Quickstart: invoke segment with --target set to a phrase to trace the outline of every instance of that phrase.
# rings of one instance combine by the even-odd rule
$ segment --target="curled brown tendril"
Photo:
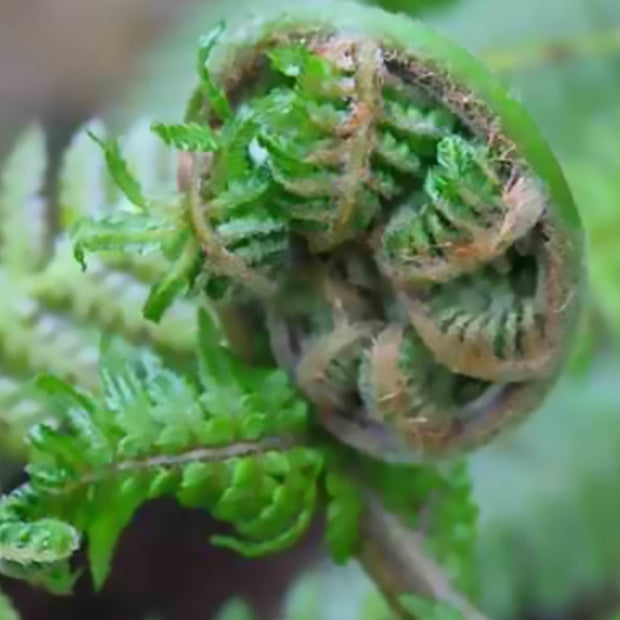
[[[342,441],[384,459],[411,460],[436,457],[483,442],[536,407],[555,378],[565,355],[578,304],[580,236],[557,200],[568,199],[560,171],[527,117],[502,93],[489,102],[479,93],[498,88],[469,56],[453,47],[433,55],[446,43],[417,25],[409,34],[423,39],[410,45],[390,29],[396,22],[346,27],[317,20],[311,24],[300,19],[284,20],[261,30],[253,42],[231,43],[222,51],[213,76],[230,104],[231,118],[220,118],[208,98],[199,93],[193,98],[187,119],[211,125],[223,141],[213,155],[193,154],[184,160],[179,179],[191,195],[191,222],[205,255],[205,266],[233,343],[247,350],[242,332],[267,327],[273,356],[315,406],[321,423]]]

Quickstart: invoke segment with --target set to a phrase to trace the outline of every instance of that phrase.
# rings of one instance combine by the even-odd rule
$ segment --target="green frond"
[[[113,192],[119,192],[108,176],[104,157],[100,146],[91,138],[89,134],[105,135],[105,128],[102,122],[96,119],[91,121],[75,133],[63,156],[58,179],[58,194],[57,199],[61,226],[66,230],[70,230],[78,219],[87,215],[102,216],[111,203],[115,203]]]
[[[0,183],[0,267],[17,276],[30,272],[40,266],[46,245],[47,227],[45,220],[45,203],[42,195],[47,165],[46,142],[42,128],[35,125],[24,130],[18,137],[13,150],[3,164]]]
[[[222,120],[226,120],[231,114],[230,107],[225,95],[221,89],[217,86],[212,78],[208,65],[208,61],[214,48],[223,34],[226,27],[224,22],[220,22],[216,28],[200,39],[199,44],[199,50],[197,60],[197,68],[201,83],[201,87],[207,100],[211,106],[215,114]]]
[[[208,152],[217,149],[217,142],[212,131],[208,127],[194,123],[168,125],[161,123],[153,123],[151,127],[152,131],[162,139],[164,143],[178,150],[185,151],[195,151]]]
[[[321,450],[296,444],[306,433],[306,409],[280,371],[246,369],[219,345],[205,314],[202,321],[202,361],[203,374],[220,355],[229,361],[225,374],[203,376],[204,391],[198,391],[195,383],[163,367],[158,359],[145,351],[140,356],[123,346],[104,339],[100,363],[100,397],[74,389],[54,376],[42,375],[37,382],[55,422],[38,424],[27,434],[30,447],[29,483],[0,500],[0,561],[10,575],[19,567],[26,579],[52,587],[71,581],[67,561],[82,535],[88,540],[88,557],[94,584],[99,588],[105,580],[118,536],[141,503],[164,494],[173,494],[183,505],[206,508],[217,518],[234,524],[238,536],[215,536],[212,542],[252,556],[275,552],[293,544],[305,530],[315,509],[318,478],[324,468]]]
[[[0,203],[0,281],[6,303],[0,304],[0,439],[5,450],[19,449],[28,426],[45,416],[41,406],[19,386],[35,372],[51,372],[86,389],[95,388],[98,332],[103,331],[118,333],[134,344],[153,346],[162,353],[185,356],[193,350],[195,339],[194,306],[189,302],[177,303],[158,326],[141,315],[149,294],[149,286],[165,273],[167,261],[159,250],[144,256],[128,255],[109,250],[82,275],[66,238],[68,228],[80,228],[84,244],[115,245],[115,235],[98,236],[101,227],[87,226],[85,218],[112,218],[119,208],[130,217],[140,218],[109,173],[105,153],[88,134],[107,135],[101,121],[93,120],[77,132],[62,158],[56,199],[61,229],[55,239],[50,238],[51,202],[41,196],[45,166],[45,138],[38,126],[27,129],[18,140],[13,153],[5,160]],[[128,130],[122,146],[108,147],[108,159],[125,170],[116,176],[135,172],[145,195],[157,194],[163,202],[150,204],[152,218],[170,234],[164,248],[167,252],[174,243],[176,207],[168,207],[178,201],[176,190],[176,163],[174,153],[151,132],[149,123],[137,123]],[[139,236],[141,219],[131,231]]]
[[[89,252],[131,252],[143,254],[148,254],[157,250],[174,235],[175,229],[172,224],[164,221],[159,221],[151,216],[143,213],[110,216],[96,220],[83,219],[78,222],[73,231],[74,247],[74,255],[77,261],[86,269],[85,254]]]
[[[112,137],[99,137],[89,130],[87,132],[93,141],[99,145],[103,152],[109,174],[118,187],[132,204],[141,209],[146,209],[148,205],[147,200],[143,193],[141,185],[129,168],[121,149],[119,141]]]
[[[159,322],[178,297],[190,290],[200,270],[200,249],[195,240],[188,235],[184,235],[184,242],[176,252],[175,260],[166,273],[152,287],[149,296],[144,305],[143,314],[145,318],[155,322]]]
[[[59,178],[58,204],[63,232],[71,231],[81,219],[89,217],[98,220],[116,213],[118,209],[127,210],[127,200],[108,170],[104,152],[99,144],[91,138],[91,134],[106,136],[107,130],[101,121],[96,119],[89,122],[77,131],[63,157]],[[156,195],[169,198],[173,202],[176,195],[176,163],[175,154],[153,134],[148,121],[136,121],[129,127],[122,145],[122,156],[126,167],[134,172],[144,193],[149,196]],[[150,279],[165,268],[165,264],[155,256],[135,258],[108,254],[105,258],[109,266],[127,268],[138,276]]]
[[[42,306],[70,316],[77,323],[93,324],[104,330],[110,330],[137,344],[147,341],[162,351],[187,354],[193,350],[196,332],[194,319],[195,309],[189,301],[179,300],[172,311],[157,325],[142,316],[143,308],[149,296],[150,286],[125,271],[106,264],[104,257],[89,260],[88,268],[84,273],[74,259],[71,244],[64,240],[57,245],[55,255],[43,271],[33,275],[24,285],[26,292]]]

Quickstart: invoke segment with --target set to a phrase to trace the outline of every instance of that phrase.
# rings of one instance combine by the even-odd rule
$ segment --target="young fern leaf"
[[[55,377],[39,377],[37,387],[44,392],[58,422],[37,424],[28,435],[32,458],[28,467],[29,482],[0,501],[0,564],[3,571],[55,589],[73,582],[68,560],[82,535],[87,539],[90,570],[96,587],[102,587],[118,537],[142,502],[166,494],[175,496],[183,505],[208,509],[215,517],[233,524],[238,536],[216,537],[211,541],[249,555],[271,554],[297,541],[315,510],[317,480],[324,467],[321,450],[300,445],[306,432],[306,409],[279,370],[246,369],[231,359],[226,372],[201,378],[208,388],[199,393],[194,383],[166,369],[152,354],[133,355],[113,342],[102,342],[100,370],[101,397],[94,397],[76,390]],[[212,349],[201,356],[211,360],[227,353],[219,344],[206,315],[202,314],[202,345]],[[210,369],[206,360],[201,374]]]
[[[103,139],[97,136],[89,130],[88,134],[103,150],[109,173],[115,182],[132,204],[142,209],[147,209],[148,205],[147,199],[144,195],[140,184],[129,169],[121,151],[120,145],[116,139],[112,137]]]
[[[185,125],[155,127],[173,146],[197,149],[179,163],[179,184],[187,195],[183,222],[200,247],[195,265],[202,292],[234,309],[252,304],[259,314],[272,316],[260,326],[270,334],[274,356],[318,409],[321,425],[344,443],[377,457],[411,462],[431,460],[480,445],[541,403],[563,363],[580,306],[582,273],[582,235],[577,211],[558,164],[524,110],[474,59],[423,25],[352,4],[329,15],[309,7],[271,17],[217,43],[225,30],[222,24],[202,40],[198,56],[199,86],[190,100]],[[340,364],[340,349],[319,368],[312,365],[321,346],[343,331],[331,321],[318,322],[305,298],[318,297],[355,333],[368,323],[368,337],[355,342],[353,370],[324,386],[324,377]],[[155,290],[163,301],[148,313],[158,319],[173,297],[188,289],[177,263],[170,280]],[[325,272],[326,290],[313,289],[316,278],[299,275]],[[373,307],[367,298],[379,294],[383,302]]]
[[[215,150],[218,145],[217,141],[213,133],[209,127],[195,123],[191,123],[171,125],[166,125],[162,123],[153,123],[151,126],[152,131],[162,139],[164,143],[178,150],[194,152],[199,151],[207,152]]]
[[[144,317],[156,323],[160,321],[164,314],[173,303],[177,297],[190,288],[199,270],[200,249],[193,238],[187,238],[179,256],[166,273],[152,287],[143,309]]]
[[[87,252],[113,252],[129,255],[141,255],[159,252],[174,263],[152,287],[143,309],[144,317],[157,323],[179,295],[190,290],[199,269],[200,248],[184,227],[186,217],[184,201],[177,196],[172,201],[172,205],[165,206],[145,198],[140,184],[129,171],[129,167],[121,151],[117,140],[108,138],[105,142],[92,136],[104,150],[108,172],[116,184],[135,206],[141,207],[138,213],[127,212],[98,218],[82,218],[74,225],[72,233],[75,259],[86,269],[85,256]],[[206,130],[196,133],[191,127],[181,126],[173,127],[155,124],[152,130],[164,138],[164,142],[188,149],[189,142],[198,140],[202,146],[209,146],[205,141]]]
[[[225,94],[215,83],[207,66],[207,63],[213,49],[224,33],[226,27],[224,22],[220,22],[216,28],[202,38],[199,43],[199,52],[197,62],[197,68],[201,83],[201,88],[207,101],[209,101],[212,108],[216,115],[222,120],[227,120],[231,115],[231,109]]]
[[[176,361],[183,362],[192,352],[195,342],[195,309],[189,300],[178,303],[159,326],[141,316],[151,283],[166,272],[166,259],[154,244],[139,247],[135,243],[145,229],[159,239],[158,227],[171,235],[160,244],[173,258],[177,233],[176,212],[167,205],[177,199],[175,153],[152,134],[148,123],[135,123],[123,141],[123,152],[128,168],[138,176],[145,196],[155,195],[162,198],[149,206],[152,221],[146,222],[124,196],[107,170],[105,154],[87,133],[106,136],[105,127],[96,119],[77,132],[64,155],[57,182],[58,194],[53,200],[41,194],[46,167],[45,136],[38,127],[27,128],[18,138],[12,151],[3,163],[0,198],[0,284],[5,300],[0,306],[0,442],[4,451],[16,456],[24,450],[23,439],[28,428],[45,414],[38,402],[20,388],[20,384],[37,372],[50,372],[85,389],[93,389],[97,382],[98,332],[112,330],[134,344],[148,344],[163,354],[173,353]],[[67,229],[74,227],[84,241],[82,249],[85,253],[93,245],[107,246],[108,250],[100,260],[89,262],[89,272],[81,275],[66,236]],[[147,250],[147,256],[124,255],[116,250],[120,218],[115,209],[121,209],[129,217],[126,226],[134,240],[121,247],[130,247],[134,253]],[[100,222],[79,219],[88,216],[112,222],[111,230],[104,230]],[[59,231],[52,229],[54,204],[58,206]]]
[[[142,254],[153,252],[161,248],[162,243],[169,241],[175,230],[170,223],[158,220],[149,213],[128,213],[120,216],[116,215],[108,216],[97,220],[87,219],[82,219],[77,222],[73,230],[74,250],[74,256],[84,270],[86,266],[85,253],[94,251],[103,252],[130,252]]]

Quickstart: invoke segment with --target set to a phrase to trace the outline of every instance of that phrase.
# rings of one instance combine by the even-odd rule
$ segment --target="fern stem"
[[[60,495],[73,492],[81,487],[99,482],[121,473],[145,471],[163,467],[180,467],[192,463],[212,463],[264,453],[274,450],[291,449],[300,443],[298,439],[291,436],[267,437],[255,442],[242,442],[211,448],[199,448],[173,455],[159,455],[137,460],[131,460],[111,463],[108,467],[101,470],[88,472],[68,485],[56,490],[50,490],[50,494],[56,494]]]
[[[464,595],[454,589],[441,568],[423,549],[423,538],[420,533],[407,527],[395,516],[387,512],[378,498],[373,493],[365,493],[365,508],[361,521],[361,547],[358,553],[358,559],[397,616],[403,620],[423,620],[412,613],[403,603],[402,596],[414,594],[433,599],[445,603],[460,613],[464,620],[490,620],[467,600]]]
[[[196,236],[207,256],[210,264],[216,272],[238,278],[246,284],[249,288],[262,297],[271,297],[276,291],[274,283],[249,268],[241,258],[230,253],[224,248],[206,221],[207,209],[200,197],[200,179],[198,162],[195,155],[192,159],[192,184],[190,189],[189,208],[189,216],[191,225]]]

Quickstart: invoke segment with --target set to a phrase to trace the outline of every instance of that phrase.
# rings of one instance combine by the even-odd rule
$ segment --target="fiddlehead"
[[[301,10],[242,30],[218,46],[221,28],[205,39],[199,55],[200,86],[189,101],[186,124],[154,127],[164,141],[182,151],[179,211],[193,235],[183,241],[170,276],[156,291],[154,319],[178,291],[189,286],[223,302],[226,314],[244,316],[249,306],[252,325],[263,319],[270,336],[273,354],[316,407],[321,422],[342,441],[383,458],[405,460],[439,456],[484,441],[536,406],[553,381],[564,357],[578,307],[581,272],[581,232],[574,204],[555,160],[524,111],[475,60],[422,25],[348,4],[327,19],[312,10]],[[78,253],[102,246],[106,221],[98,231],[77,230]]]

